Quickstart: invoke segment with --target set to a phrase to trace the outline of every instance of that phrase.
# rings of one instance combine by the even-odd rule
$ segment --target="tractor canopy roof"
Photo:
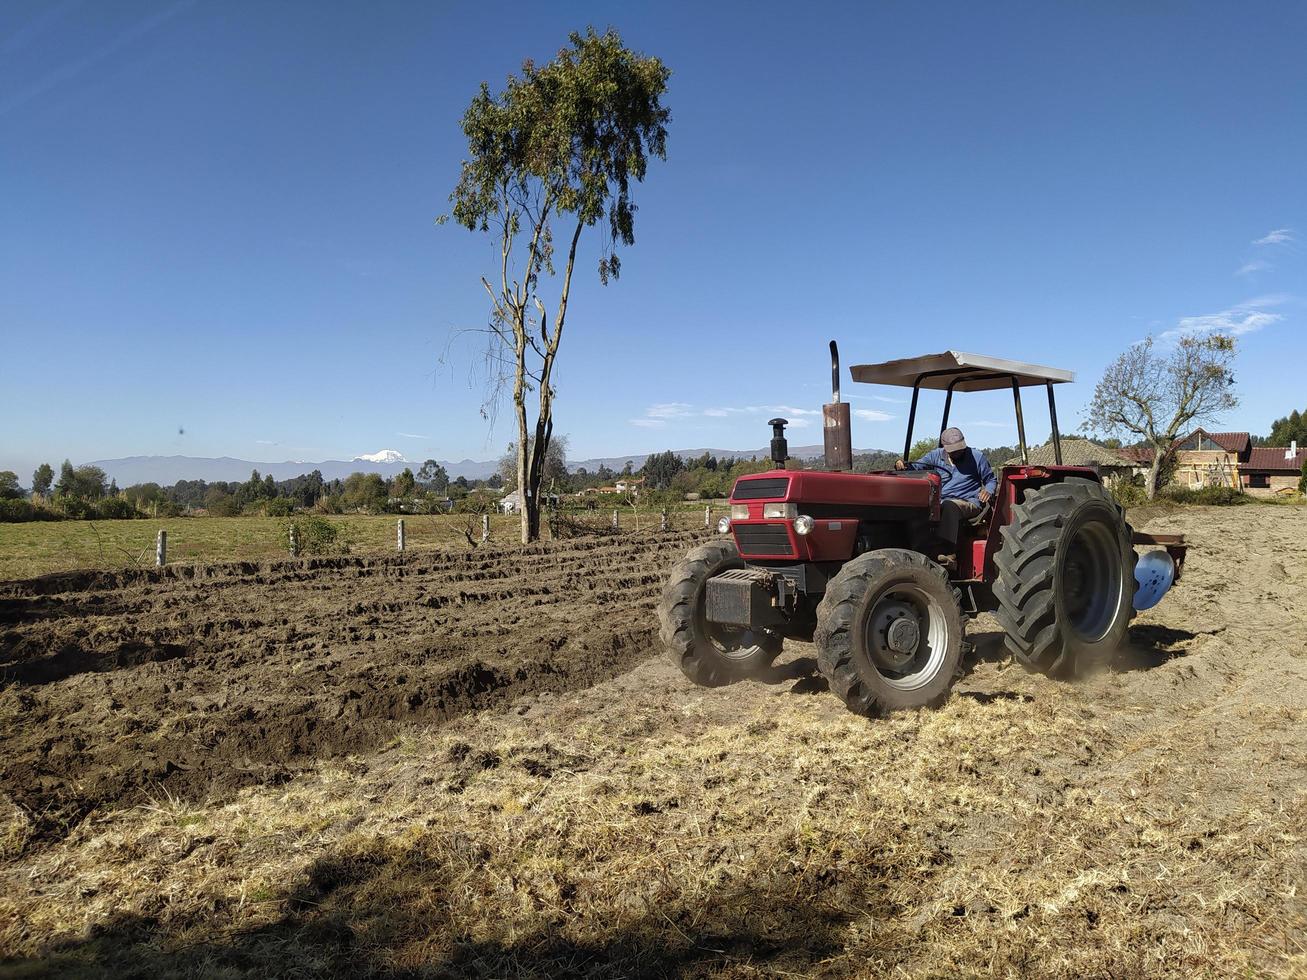
[[[1075,374],[1070,371],[988,356],[949,350],[945,352],[895,360],[876,364],[855,365],[850,368],[852,379],[858,382],[942,390],[952,389],[964,392],[1010,389],[1014,378],[1019,386],[1028,386],[1072,382]]]

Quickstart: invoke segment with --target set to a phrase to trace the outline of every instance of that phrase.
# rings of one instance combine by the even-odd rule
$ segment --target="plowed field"
[[[953,698],[940,709],[870,721],[849,715],[812,673],[812,649],[795,643],[768,679],[715,690],[694,688],[658,656],[654,607],[664,572],[696,535],[580,539],[520,548],[52,576],[0,586],[0,975],[441,976],[823,975],[1128,976],[1307,975],[1307,615],[1307,508],[1248,506],[1132,514],[1136,526],[1186,532],[1195,546],[1185,578],[1159,607],[1141,616],[1108,672],[1070,684],[1026,674],[1004,657],[995,623],[983,616],[970,629],[977,646]]]

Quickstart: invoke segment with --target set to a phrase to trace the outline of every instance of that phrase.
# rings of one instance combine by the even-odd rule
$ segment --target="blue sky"
[[[389,446],[412,458],[490,458],[511,438],[505,414],[493,432],[481,417],[476,346],[460,333],[486,317],[478,276],[493,267],[490,244],[454,225],[436,227],[464,151],[457,120],[483,78],[496,85],[526,57],[547,59],[575,28],[611,26],[671,67],[669,155],[637,190],[636,245],[624,254],[621,280],[602,288],[584,256],[559,366],[556,431],[570,435],[573,458],[695,446],[765,446],[767,417],[782,409],[800,424],[791,441],[820,441],[812,416],[827,397],[826,340],[839,338],[846,364],[959,348],[1073,368],[1080,383],[1060,389],[1062,428],[1071,428],[1107,361],[1145,334],[1225,326],[1240,333],[1240,406],[1224,425],[1265,433],[1274,417],[1304,405],[1307,215],[1307,6],[1278,3],[725,4],[112,2],[7,0],[0,8],[0,461],[26,479],[36,461],[179,453],[269,460],[343,458]],[[898,445],[906,407],[898,391],[845,385],[854,398],[856,446]],[[1014,441],[1010,404],[993,395],[961,400],[954,415],[978,445]],[[1043,411],[1030,411],[1032,435],[1048,431]]]

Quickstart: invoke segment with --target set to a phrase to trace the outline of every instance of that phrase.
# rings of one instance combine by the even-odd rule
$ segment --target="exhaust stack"
[[[840,394],[839,361],[837,343],[832,339],[830,346],[832,373],[832,403],[823,405],[823,423],[824,449],[826,468],[833,471],[847,471],[852,469],[850,410],[848,404],[841,401]]]
[[[783,418],[773,418],[768,422],[773,431],[770,447],[771,457],[776,468],[785,469],[788,456],[788,446],[784,431],[788,421]]]

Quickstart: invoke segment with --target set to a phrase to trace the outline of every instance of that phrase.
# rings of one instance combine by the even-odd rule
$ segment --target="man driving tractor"
[[[979,450],[968,448],[962,430],[952,426],[941,433],[940,446],[913,462],[896,461],[895,469],[934,470],[942,477],[939,535],[951,551],[956,549],[960,524],[964,520],[971,520],[980,514],[996,490],[997,482],[989,462]]]

